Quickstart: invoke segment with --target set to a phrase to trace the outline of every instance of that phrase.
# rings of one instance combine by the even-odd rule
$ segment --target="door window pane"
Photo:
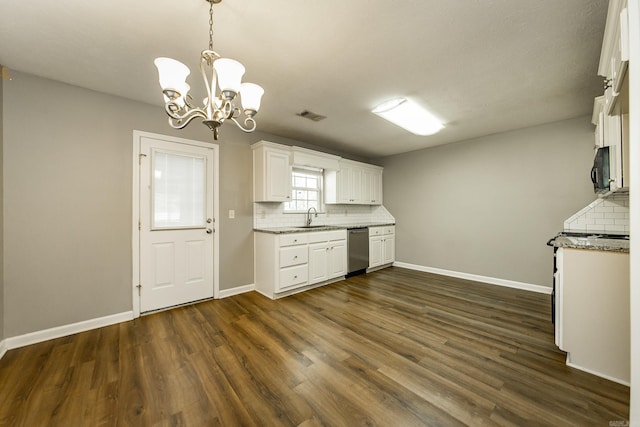
[[[158,151],[153,151],[152,207],[152,223],[154,228],[205,227],[206,188],[206,169],[205,158],[185,155],[181,155]]]

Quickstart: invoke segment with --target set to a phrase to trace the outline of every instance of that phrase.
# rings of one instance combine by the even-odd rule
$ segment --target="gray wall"
[[[547,240],[561,230],[565,219],[595,199],[589,179],[594,140],[590,117],[583,117],[389,157],[382,159],[384,170],[384,204],[397,220],[396,260],[401,262],[545,286],[552,286],[552,250],[544,244]]]
[[[13,71],[13,80],[4,83],[4,251],[4,316],[4,336],[9,337],[131,310],[132,251],[131,246],[133,129],[204,141],[212,141],[212,136],[205,126],[195,122],[181,132],[171,129],[161,106],[153,106],[60,83]],[[262,133],[245,134],[226,124],[221,130],[220,151],[220,289],[226,289],[253,283],[252,203],[251,198],[252,161],[250,143],[271,137]],[[228,219],[228,209],[236,210],[236,219]]]
[[[3,214],[4,210],[3,199],[3,179],[4,175],[3,170],[3,137],[4,133],[3,118],[3,80],[0,76],[0,342],[5,338],[4,329],[4,248],[4,235]]]

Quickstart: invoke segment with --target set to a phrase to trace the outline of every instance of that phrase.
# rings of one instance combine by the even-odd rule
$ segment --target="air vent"
[[[303,110],[302,112],[296,114],[299,116],[313,121],[320,121],[327,118],[324,116],[311,112],[307,110]]]

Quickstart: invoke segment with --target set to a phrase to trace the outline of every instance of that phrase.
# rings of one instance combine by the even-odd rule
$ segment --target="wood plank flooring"
[[[253,293],[192,305],[140,318],[133,321],[9,351],[0,362],[0,426],[383,426],[534,425],[557,426],[608,426],[610,421],[628,420],[629,388],[565,366],[565,355],[554,346],[548,296],[392,267],[275,301]]]

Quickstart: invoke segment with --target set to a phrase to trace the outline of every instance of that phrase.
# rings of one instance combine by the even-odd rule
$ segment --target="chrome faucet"
[[[311,212],[312,208],[315,213],[315,217],[319,216],[315,207],[312,207],[308,209],[307,213],[306,226],[309,227],[310,227],[312,222]]]

